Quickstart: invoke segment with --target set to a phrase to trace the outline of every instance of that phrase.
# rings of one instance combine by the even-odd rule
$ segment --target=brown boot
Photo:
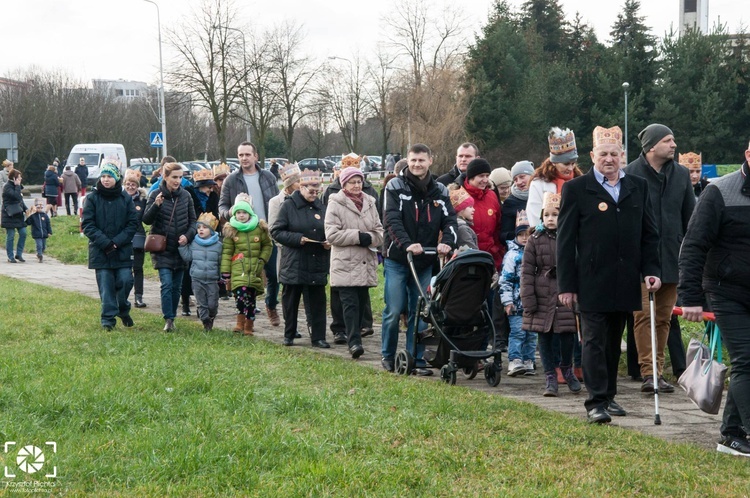
[[[236,324],[234,328],[233,327],[233,332],[239,333],[243,332],[245,326],[246,320],[246,318],[244,314],[238,314]]]
[[[280,318],[278,313],[275,308],[268,308],[266,309],[271,325],[274,326],[279,326],[280,324]]]
[[[243,335],[248,336],[253,336],[254,334],[254,320],[248,319],[246,319],[244,325]]]

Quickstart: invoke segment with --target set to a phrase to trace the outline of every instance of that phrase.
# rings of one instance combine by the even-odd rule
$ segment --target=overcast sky
[[[13,71],[34,65],[44,70],[61,70],[88,83],[92,79],[120,79],[157,82],[159,64],[156,7],[142,0],[2,0],[3,28],[3,45],[0,51],[0,76],[10,76]],[[251,23],[259,28],[276,25],[284,19],[291,19],[304,24],[307,35],[306,48],[320,59],[330,56],[351,57],[357,47],[363,56],[374,52],[375,45],[387,28],[382,19],[394,4],[392,0],[235,0],[237,5],[242,7],[238,24]],[[600,40],[607,41],[611,27],[625,0],[561,0],[568,20],[579,10],[587,22],[594,27]],[[643,0],[641,11],[654,35],[661,36],[673,25],[677,28],[680,0]],[[750,24],[750,0],[710,0],[709,23],[726,22],[731,32]],[[203,0],[156,0],[161,10],[162,34],[167,26],[179,26]],[[486,22],[493,0],[461,0],[456,2],[469,18],[467,34],[477,31]],[[165,44],[164,58],[165,70],[171,55]],[[442,1],[424,0],[437,7]],[[510,0],[517,8],[524,0]]]

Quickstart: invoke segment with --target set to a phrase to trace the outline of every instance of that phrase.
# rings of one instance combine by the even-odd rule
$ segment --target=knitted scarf
[[[194,240],[198,245],[203,246],[210,246],[218,242],[219,238],[219,233],[212,231],[212,235],[205,239],[204,239],[199,236],[195,236]]]
[[[239,222],[234,215],[230,219],[229,224],[240,232],[245,232],[253,230],[258,226],[259,220],[258,216],[255,214],[253,214],[248,222]]]
[[[511,194],[515,197],[519,199],[519,200],[526,201],[528,200],[529,193],[528,189],[524,191],[518,189],[516,185],[514,183],[511,187]]]
[[[407,168],[404,172],[404,176],[411,182],[420,194],[425,195],[427,192],[428,187],[431,180],[431,176],[429,173],[422,179],[420,179],[411,173]]]
[[[572,179],[574,172],[570,171],[568,175],[564,176],[557,172],[553,182],[556,186],[556,192],[561,194],[561,190],[564,183]]]
[[[357,194],[352,193],[344,189],[343,191],[346,197],[350,199],[354,202],[356,208],[361,212],[363,208],[364,197],[362,196],[365,195],[361,191]]]

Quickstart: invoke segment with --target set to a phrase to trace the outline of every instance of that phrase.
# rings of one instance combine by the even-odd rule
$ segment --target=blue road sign
[[[153,148],[163,148],[163,137],[161,132],[150,132],[150,146]]]

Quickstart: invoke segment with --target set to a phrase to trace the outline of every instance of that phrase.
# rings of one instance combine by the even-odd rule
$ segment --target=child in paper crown
[[[32,239],[35,239],[38,262],[43,263],[43,253],[46,249],[46,240],[52,233],[51,223],[48,215],[45,211],[43,201],[39,200],[30,208],[28,217],[26,220],[26,224],[31,226]]]
[[[197,304],[197,313],[206,331],[212,330],[214,321],[218,311],[220,267],[222,255],[222,243],[219,239],[219,234],[215,231],[218,225],[218,219],[211,213],[203,213],[198,217],[196,225],[197,235],[190,244],[177,247],[183,260],[188,263],[192,263],[189,270],[192,283],[192,288]]]
[[[236,327],[232,330],[253,336],[257,295],[262,295],[264,288],[262,278],[263,269],[272,252],[272,244],[267,224],[264,220],[260,220],[253,210],[250,195],[243,193],[239,193],[231,210],[232,216],[223,229],[224,238],[221,265],[221,277],[230,282],[227,287],[234,293],[238,311]]]
[[[537,340],[537,333],[525,331],[522,326],[523,307],[520,292],[521,267],[525,246],[529,237],[528,219],[525,210],[517,212],[515,234],[515,239],[507,241],[508,249],[503,259],[502,269],[499,279],[501,300],[509,320],[510,330],[508,344],[509,376],[526,375],[535,375],[534,358]]]
[[[581,391],[581,386],[573,371],[573,350],[577,332],[575,316],[571,309],[558,304],[558,293],[556,269],[556,246],[557,224],[561,199],[561,195],[557,193],[545,192],[543,199],[540,223],[531,234],[525,247],[522,264],[521,281],[521,298],[523,305],[523,330],[538,334],[540,356],[545,375],[545,389],[543,395],[549,397],[556,397],[558,393],[558,379],[555,369],[557,365],[554,356],[553,336],[558,336],[560,344],[562,376],[573,394]]]

